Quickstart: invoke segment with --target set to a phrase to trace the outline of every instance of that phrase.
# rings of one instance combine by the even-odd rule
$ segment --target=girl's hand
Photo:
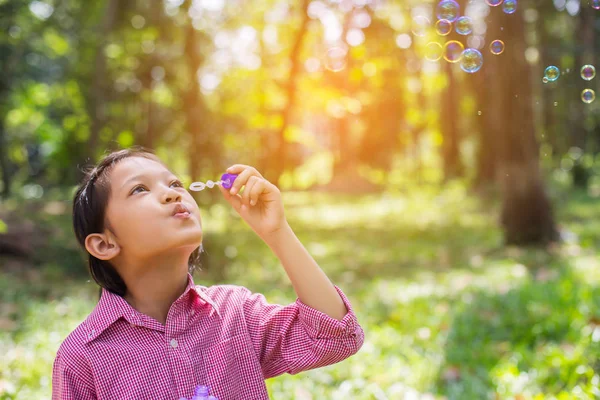
[[[274,185],[268,181],[254,168],[250,166],[239,164],[235,164],[227,169],[225,172],[238,175],[230,189],[226,189],[219,185],[219,187],[225,198],[233,207],[248,225],[253,229],[255,233],[264,240],[288,224],[284,215],[284,209],[280,190]],[[242,194],[237,193],[244,187]]]

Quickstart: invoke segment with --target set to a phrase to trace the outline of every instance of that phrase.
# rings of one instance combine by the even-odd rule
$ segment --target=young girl
[[[237,285],[218,285],[207,287],[195,284],[190,273],[201,249],[202,227],[200,212],[195,200],[171,171],[152,152],[138,148],[118,151],[107,156],[87,174],[75,195],[73,205],[73,221],[76,237],[89,254],[90,274],[101,288],[101,298],[92,313],[67,337],[58,350],[53,369],[53,399],[176,399],[193,397],[196,385],[206,385],[219,400],[252,400],[269,399],[264,380],[285,373],[293,374],[339,362],[356,353],[363,343],[364,333],[344,293],[332,284],[295,235],[286,220],[280,191],[251,166],[235,165],[227,169],[227,173],[238,174],[230,191],[220,186],[223,196],[280,260],[298,297],[294,303],[285,306],[268,303],[262,295]]]

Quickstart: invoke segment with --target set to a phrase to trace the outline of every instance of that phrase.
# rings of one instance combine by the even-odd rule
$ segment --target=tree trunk
[[[532,71],[524,56],[527,45],[524,22],[521,14],[518,11],[515,15],[497,13],[488,26],[488,34],[495,38],[505,36],[504,42],[510,44],[506,53],[496,57],[487,57],[488,64],[483,67],[491,68],[501,87],[494,95],[500,97],[501,105],[486,111],[496,113],[495,121],[499,123],[498,138],[498,178],[502,194],[501,224],[504,230],[505,244],[526,245],[546,244],[558,239],[550,202],[546,194],[539,165],[539,147],[535,136],[532,97]],[[502,33],[499,27],[504,27]]]
[[[501,80],[494,75],[497,71],[486,61],[496,61],[492,58],[499,57],[506,57],[506,55],[495,56],[490,54],[484,61],[484,65],[475,78],[479,104],[477,108],[476,116],[478,135],[477,171],[474,186],[477,188],[483,188],[495,184],[497,174],[498,158],[497,154],[498,138],[501,133],[499,128],[502,123],[502,115],[494,111],[502,108],[502,97],[495,95],[503,90]]]
[[[184,106],[186,118],[186,125],[190,141],[189,146],[189,174],[194,181],[200,177],[201,169],[199,153],[200,147],[200,136],[203,134],[202,129],[202,124],[205,112],[205,106],[202,99],[197,78],[197,72],[203,62],[201,55],[199,54],[197,33],[190,20],[186,33],[185,52],[187,59],[187,64],[189,87],[187,91],[184,95]]]
[[[442,146],[442,154],[444,169],[444,179],[449,180],[463,175],[463,168],[460,156],[460,139],[458,122],[459,110],[459,86],[454,73],[455,65],[445,62],[443,62],[447,78],[447,85],[442,96],[442,101],[440,113],[440,128],[442,132],[443,139]]]
[[[214,118],[209,118],[209,110],[205,103],[198,81],[197,72],[205,61],[202,51],[204,43],[202,33],[196,30],[190,20],[186,26],[184,51],[186,59],[188,79],[188,88],[183,94],[183,110],[185,117],[188,139],[188,163],[189,173],[192,180],[208,180],[201,175],[206,176],[214,171],[214,167],[218,162],[221,153],[219,147],[217,127]],[[206,192],[198,198],[198,202],[210,202],[220,196],[220,192],[215,190]],[[218,179],[220,175],[212,178],[213,181]],[[187,1],[186,5],[188,8],[191,1]]]
[[[302,64],[300,58],[300,54],[307,31],[309,17],[307,12],[309,0],[303,0],[301,6],[301,23],[289,56],[291,66],[288,80],[286,88],[287,101],[285,106],[282,111],[282,124],[277,135],[277,139],[274,157],[271,158],[272,162],[272,172],[265,177],[276,184],[282,174],[288,166],[286,160],[288,150],[285,139],[285,133],[291,123],[292,113],[296,104],[297,80]]]
[[[98,30],[99,39],[96,50],[94,74],[91,84],[90,92],[87,98],[88,109],[88,113],[91,119],[90,134],[84,157],[88,157],[93,161],[96,155],[99,139],[99,133],[106,122],[106,85],[108,74],[104,49],[107,39],[115,24],[119,4],[119,0],[109,0],[107,3],[104,16]]]

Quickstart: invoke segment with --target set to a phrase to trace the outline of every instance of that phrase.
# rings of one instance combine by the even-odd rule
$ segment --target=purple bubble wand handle
[[[200,191],[207,187],[212,188],[216,185],[222,185],[225,189],[230,189],[238,175],[226,173],[221,176],[221,180],[214,182],[209,179],[206,183],[200,182],[194,182],[190,185],[189,189],[193,191]]]
[[[221,176],[221,178],[222,186],[227,189],[231,188],[235,180],[238,176],[237,174],[232,174],[226,173]]]

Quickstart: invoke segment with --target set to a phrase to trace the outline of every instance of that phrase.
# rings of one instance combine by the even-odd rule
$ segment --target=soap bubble
[[[456,22],[456,32],[461,35],[467,35],[471,33],[473,28],[472,27],[472,23],[471,18],[470,18],[466,16],[461,16],[463,17],[458,18]]]
[[[412,33],[416,36],[422,37],[426,35],[427,30],[430,25],[430,20],[423,16],[417,16],[413,18],[412,23]]]
[[[483,64],[483,56],[477,49],[469,48],[463,51],[461,60],[460,65],[462,70],[469,73],[474,73],[480,70]]]
[[[581,98],[584,103],[588,104],[592,103],[595,99],[595,94],[594,90],[590,89],[584,89],[581,94]]]
[[[444,19],[453,22],[458,18],[460,6],[455,0],[441,0],[437,7],[437,16],[439,20]]]
[[[463,53],[464,47],[462,43],[454,40],[447,42],[444,46],[443,56],[446,61],[452,63],[456,63],[460,61]]]
[[[503,0],[486,0],[486,2],[489,6],[493,7],[500,6],[498,5],[502,4]]]
[[[439,35],[444,36],[448,35],[451,32],[452,28],[452,24],[449,20],[441,19],[443,20],[438,20],[435,25],[436,31]]]
[[[505,0],[502,6],[504,13],[508,14],[512,14],[516,11],[517,7],[517,0]]]
[[[331,71],[336,72],[341,70],[345,68],[346,64],[346,54],[347,54],[346,50],[340,47],[333,47],[328,49],[325,56],[325,61],[324,63],[326,68]]]
[[[580,73],[582,78],[583,79],[587,81],[591,80],[595,77],[596,73],[595,67],[592,65],[584,65],[581,69]]]
[[[549,82],[553,82],[557,80],[560,76],[560,71],[558,67],[554,66],[549,66],[545,69],[544,73],[544,77],[546,77],[547,78]]]
[[[435,42],[431,42],[427,44],[425,56],[427,60],[432,61],[437,61],[442,57],[443,49],[441,45],[439,43]]]
[[[549,82],[548,78],[544,76],[542,79],[542,82],[545,84]]]
[[[591,0],[590,3],[591,7],[597,10],[600,10],[600,0]]]
[[[505,48],[504,42],[501,40],[495,40],[490,43],[490,52],[495,55],[499,55],[503,53]]]

